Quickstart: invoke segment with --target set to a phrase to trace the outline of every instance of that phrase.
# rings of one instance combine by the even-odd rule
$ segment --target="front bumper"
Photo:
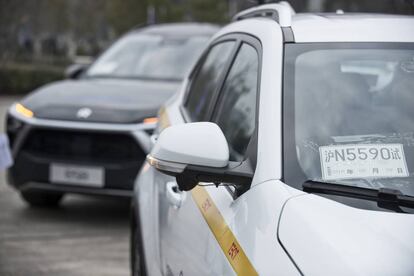
[[[9,184],[20,190],[29,189],[38,189],[77,193],[122,196],[130,196],[138,172],[150,148],[151,142],[150,135],[157,124],[142,124],[126,125],[48,120],[32,118],[26,118],[18,114],[13,113],[13,106],[9,112],[7,120],[7,131],[10,138],[14,161],[14,165],[8,171]],[[81,166],[90,166],[102,168],[105,174],[103,186],[98,188],[79,185],[61,183],[57,184],[49,182],[50,168],[51,164],[61,164]]]

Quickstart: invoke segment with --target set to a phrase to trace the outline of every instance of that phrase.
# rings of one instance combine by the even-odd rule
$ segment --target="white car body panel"
[[[275,185],[265,182],[272,179],[281,179],[281,139],[274,139],[281,130],[281,79],[274,76],[282,74],[282,59],[283,55],[282,34],[277,22],[262,20],[258,23],[259,27],[248,24],[250,20],[244,20],[229,25],[217,34],[212,40],[231,32],[253,33],[261,40],[263,47],[263,58],[260,95],[260,110],[259,119],[262,133],[271,133],[271,135],[259,136],[259,145],[263,150],[259,149],[258,160],[272,160],[272,162],[258,164],[253,183],[263,183],[263,187]],[[266,217],[261,217],[262,222],[266,221],[270,224],[264,227],[268,230],[259,236],[262,241],[261,245],[252,243],[240,243],[251,261],[256,261],[264,264],[265,256],[271,252],[277,256],[285,256],[285,262],[269,263],[265,267],[259,266],[263,275],[271,274],[272,270],[280,273],[296,275],[298,272],[292,263],[283,252],[283,248],[278,244],[276,234],[278,215],[287,196],[292,196],[291,189],[281,184],[280,188],[285,192],[283,200],[277,201],[270,197],[269,204],[273,202],[279,204],[278,208],[272,206],[274,212],[266,214]],[[258,231],[253,228],[246,228],[245,220],[239,221],[234,219],[235,215],[253,219],[255,216],[248,212],[247,206],[258,200],[261,196],[256,196],[252,193],[246,193],[246,199],[242,197],[238,199],[238,205],[234,202],[229,193],[222,188],[208,188],[211,195],[234,233],[240,242],[246,237],[251,237],[252,232]],[[185,242],[197,240],[203,250],[208,253],[204,260],[210,270],[205,271],[197,270],[198,275],[213,275],[217,274],[226,275],[235,272],[225,258],[224,254],[203,218],[198,213],[199,219],[192,226],[186,225],[187,229],[199,229],[196,237],[191,237],[191,233],[187,231],[187,240],[179,242],[184,247]],[[180,109],[180,105],[186,91],[186,85],[184,84],[180,93],[166,104],[162,112],[160,125],[172,125],[184,123]],[[159,242],[154,246],[145,246],[146,257],[149,267],[165,267],[160,252],[155,252],[154,248],[162,249],[163,238],[157,241],[149,236],[154,235],[154,231],[162,236],[155,225],[150,228],[143,227],[144,240],[149,240],[153,244]],[[167,226],[169,233],[179,233],[178,225],[180,220],[185,220],[186,216],[195,216],[194,212],[190,214],[188,210],[199,212],[193,201],[192,195],[187,195],[182,207],[176,211],[174,225]],[[141,189],[152,189],[142,183],[143,174],[155,174],[152,182],[158,187],[156,178],[168,178],[150,168],[142,172],[136,186],[140,190],[136,192],[147,195],[149,191],[141,193]],[[151,210],[140,211],[140,216],[144,226],[148,223],[153,224],[154,218],[158,216],[158,207]],[[178,264],[184,259],[190,272],[196,271],[197,264],[193,269],[189,264],[198,253],[194,252],[188,252],[188,256],[184,257],[185,252],[180,252],[174,262]],[[140,195],[140,206],[147,204],[148,200],[143,200]],[[270,125],[264,123],[270,118],[274,124]],[[258,205],[259,210],[267,205],[263,203]],[[278,48],[270,47],[278,42],[280,43]],[[267,238],[272,238],[275,243],[269,243]],[[262,193],[263,188],[259,188],[256,193]],[[276,91],[272,87],[280,87]],[[200,225],[206,230],[201,230]],[[168,120],[167,124],[162,120]],[[272,158],[277,155],[280,158]],[[142,217],[150,217],[146,220]],[[174,212],[172,208],[169,212]]]
[[[299,267],[309,275],[414,275],[414,264],[413,260],[414,250],[414,216],[412,215],[364,210],[351,207],[314,195],[307,195],[294,198],[288,201],[284,209],[280,223],[279,238]],[[314,260],[321,260],[319,263]]]
[[[185,200],[179,209],[171,205],[166,200],[165,204],[160,204],[162,209],[160,213],[162,217],[160,236],[161,236],[161,256],[164,262],[162,267],[166,268],[165,272],[168,276],[170,270],[175,275],[179,275],[182,271],[184,275],[212,275],[212,267],[205,266],[205,260],[212,256],[222,253],[219,247],[213,248],[206,250],[209,241],[215,240],[209,229],[207,224],[199,211],[192,198],[191,193],[183,192],[187,194]],[[167,214],[164,218],[162,214]],[[231,271],[230,266],[227,271]],[[186,249],[191,248],[191,250]]]
[[[293,17],[292,28],[296,43],[315,42],[414,42],[414,20],[412,16],[375,15],[363,14],[353,14],[347,15],[346,13],[343,15],[337,15],[333,17],[328,15],[304,14],[297,14]]]
[[[156,172],[148,163],[144,163],[137,178],[134,192],[137,196],[137,201],[140,207],[136,209],[139,213],[137,217],[140,221],[142,227],[141,231],[146,262],[147,270],[151,272],[151,275],[158,276],[156,275],[162,276],[161,267],[161,259],[159,247],[160,240],[159,242],[158,203],[158,195],[157,188],[154,177]]]
[[[242,196],[234,201],[224,186],[218,188],[211,186],[206,188],[214,202],[224,217],[227,224],[241,245],[244,251],[255,268],[259,275],[300,275],[295,266],[289,258],[277,239],[277,231],[279,216],[285,202],[288,198],[302,194],[303,193],[286,187],[286,185],[279,181],[267,181],[254,187]],[[216,260],[216,264],[212,263],[207,265],[214,265],[218,267],[226,265],[225,259],[222,257]],[[228,275],[215,270],[211,275]],[[217,243],[213,241],[210,243],[214,245],[209,251],[215,247]],[[269,258],[275,261],[269,262]]]
[[[414,224],[412,215],[379,212],[353,208],[318,196],[308,195],[281,182],[282,174],[282,84],[283,64],[283,36],[280,27],[275,21],[261,18],[243,20],[229,24],[213,37],[212,42],[226,34],[237,33],[250,34],[260,40],[263,48],[260,86],[257,166],[250,190],[235,200],[225,187],[208,186],[204,188],[221,214],[228,229],[237,240],[256,271],[261,275],[350,275],[354,274],[373,275],[414,275],[413,264],[409,261],[414,256],[412,231]],[[141,172],[136,184],[145,250],[147,267],[149,275],[163,275],[171,273],[187,275],[236,275],[220,245],[200,211],[191,192],[185,192],[185,198],[180,208],[170,204],[165,194],[165,184],[176,179],[163,175],[146,164]],[[367,27],[360,28],[362,18],[343,22],[339,19],[332,23],[335,28],[326,23],[328,19],[321,17],[317,19],[297,14],[291,24],[296,42],[336,42],[340,41],[377,42],[405,42],[414,41],[414,20],[409,18],[401,19],[368,20]],[[160,112],[160,131],[167,126],[185,123],[180,108],[186,93],[188,83],[186,79],[179,94],[170,100]],[[387,250],[395,251],[395,256],[389,256]],[[412,243],[405,248],[401,241]],[[392,245],[385,237],[392,237]],[[171,272],[167,269],[172,263]],[[402,19],[404,24],[397,24]],[[315,32],[320,27],[321,32]]]

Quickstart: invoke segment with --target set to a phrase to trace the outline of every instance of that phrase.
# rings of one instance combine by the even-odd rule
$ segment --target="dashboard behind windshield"
[[[89,77],[131,78],[144,79],[177,80],[182,80],[187,72],[203,50],[209,38],[205,36],[181,37],[167,37],[159,35],[134,34],[125,36],[118,41],[103,54],[90,68],[85,75]]]
[[[284,98],[284,173],[287,183],[299,188],[304,181],[311,180],[379,189],[384,188],[396,189],[408,195],[414,195],[414,45],[409,43],[315,43],[305,44],[287,45],[285,53]]]

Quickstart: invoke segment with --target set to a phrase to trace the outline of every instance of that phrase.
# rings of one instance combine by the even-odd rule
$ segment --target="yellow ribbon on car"
[[[159,110],[158,117],[159,115],[159,119],[158,121],[160,132],[169,126],[170,126],[170,122],[167,114],[166,111],[165,107],[163,107]]]
[[[245,276],[259,275],[256,271],[229,227],[224,218],[204,187],[196,186],[191,192],[193,198],[209,227],[219,244],[227,259],[233,268],[237,275],[247,275]]]
[[[213,234],[215,237],[223,252],[236,274],[242,276],[254,276],[258,274],[248,258],[222,215],[205,188],[200,186],[197,186],[190,191],[195,202]],[[164,107],[159,110],[159,125],[161,131],[171,125],[166,109]]]

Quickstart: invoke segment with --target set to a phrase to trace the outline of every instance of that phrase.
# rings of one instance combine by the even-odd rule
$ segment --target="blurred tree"
[[[105,13],[108,19],[108,23],[112,26],[117,34],[120,34],[130,29],[131,27],[145,23],[147,19],[147,10],[148,0],[124,0],[120,1],[114,0],[106,0],[106,6]]]
[[[148,0],[148,8],[154,8],[155,14],[155,23],[177,22],[185,20],[186,11],[189,11],[183,1],[177,0]]]
[[[195,21],[208,22],[212,22],[223,23],[228,21],[228,2],[221,0],[192,0],[187,2],[189,9],[191,18]]]
[[[155,23],[189,21],[197,21],[226,23],[236,12],[258,4],[259,0],[101,0],[0,0],[0,61],[20,55],[21,45],[35,53],[42,53],[42,45],[46,44],[51,51],[57,53],[54,49],[65,45],[68,56],[73,57],[80,48],[84,53],[97,52],[97,49],[103,47],[116,37],[135,26],[147,23]],[[414,14],[414,0],[288,0],[297,12],[316,11],[314,12],[328,11],[333,12],[338,9],[342,9],[346,12],[374,12],[408,14]],[[266,3],[279,1],[277,0],[262,0]]]
[[[326,1],[325,6],[325,11],[334,11],[338,9],[342,9],[346,12],[366,12],[400,14],[414,14],[414,0],[379,0],[375,1],[369,0],[336,0],[334,1]]]

